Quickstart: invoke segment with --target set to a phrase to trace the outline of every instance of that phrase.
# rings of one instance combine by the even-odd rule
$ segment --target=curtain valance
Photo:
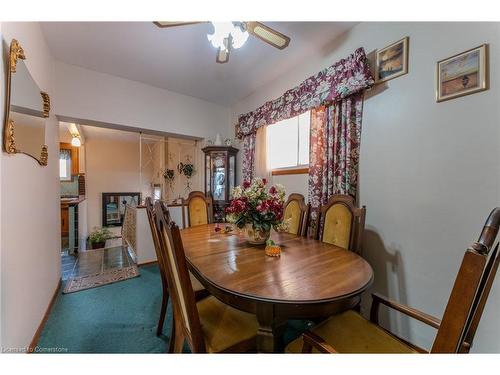
[[[258,128],[264,125],[269,125],[282,120],[293,117],[327,102],[337,101],[368,88],[372,86],[374,81],[368,65],[364,49],[360,47],[352,54],[304,81],[300,85],[289,90],[280,97],[270,101],[253,111],[239,116],[238,123],[236,127],[236,136],[241,139],[248,135],[255,133]]]

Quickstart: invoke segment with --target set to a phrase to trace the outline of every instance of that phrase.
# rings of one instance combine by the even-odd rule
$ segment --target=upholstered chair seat
[[[350,310],[333,316],[306,332],[299,338],[290,343],[286,348],[286,353],[389,353],[468,353],[471,349],[476,332],[500,263],[499,244],[497,237],[500,227],[500,207],[492,210],[484,225],[478,240],[468,247],[464,255],[442,318],[440,319],[413,308],[392,300],[377,293],[372,294],[372,303],[369,322],[357,312]],[[381,305],[396,311],[436,329],[437,333],[430,350],[419,347],[393,334],[379,325],[379,309]]]
[[[335,349],[339,353],[363,353],[367,354],[372,353],[417,353],[412,348],[388,333],[383,329],[367,320],[355,311],[350,310],[343,313],[336,315],[321,323],[312,329],[312,332],[319,336]],[[286,348],[286,353],[301,353],[303,345],[303,338],[300,337],[290,343]],[[314,347],[312,353],[319,353]]]
[[[292,234],[298,234],[301,222],[300,223],[301,211],[299,205],[297,201],[291,201],[287,206],[284,213],[284,220],[288,223],[289,227],[288,228],[288,232]]]
[[[157,329],[157,335],[159,336],[163,334],[163,329],[169,298],[169,294],[167,278],[167,269],[165,262],[164,256],[162,253],[161,246],[159,242],[159,236],[154,209],[151,197],[147,197],[145,201],[147,214],[151,231],[161,277],[162,283],[162,289],[163,293],[160,314]],[[209,295],[208,291],[204,287],[190,272],[189,274],[191,284],[197,300],[205,297]]]
[[[309,210],[309,205],[305,205],[305,199],[303,195],[295,193],[291,193],[285,205],[283,217],[284,221],[288,223],[288,233],[296,235],[305,236],[307,229],[307,222]]]
[[[195,197],[190,200],[188,209],[189,213],[189,218],[190,226],[194,226],[199,225],[208,224],[208,214],[207,205],[205,199],[200,197]]]
[[[353,218],[351,211],[345,206],[341,204],[334,204],[326,213],[324,223],[323,238],[323,242],[332,244],[344,248],[348,249],[349,247],[351,229]]]
[[[326,205],[322,206],[316,222],[317,238],[322,241],[330,244],[354,251],[359,254],[361,253],[361,245],[364,227],[366,207],[356,208],[353,197],[346,195],[333,195],[329,200]]]
[[[256,316],[236,309],[219,301],[214,297],[208,297],[197,303],[197,307],[201,325],[204,336],[206,348],[209,353],[220,353],[241,343],[256,338],[258,327]]]
[[[173,313],[172,338],[169,352],[182,353],[185,341],[193,353],[238,352],[246,352],[255,350],[258,327],[256,316],[236,309],[220,301],[213,296],[197,301],[195,291],[193,287],[196,284],[189,273],[181,235],[178,226],[171,220],[167,209],[162,202],[157,201],[154,208],[159,241],[161,252],[165,261],[167,281],[171,297]]]
[[[200,191],[191,191],[187,199],[183,200],[182,219],[184,227],[188,227],[208,224],[212,222],[213,209],[212,204],[212,200],[210,197],[206,197],[204,193]],[[187,224],[185,217],[185,207],[187,207]]]

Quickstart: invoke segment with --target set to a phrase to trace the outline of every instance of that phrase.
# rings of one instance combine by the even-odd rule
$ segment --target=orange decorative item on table
[[[277,246],[273,240],[267,240],[265,250],[266,255],[268,256],[275,257],[279,257],[281,254],[281,248],[278,244]]]

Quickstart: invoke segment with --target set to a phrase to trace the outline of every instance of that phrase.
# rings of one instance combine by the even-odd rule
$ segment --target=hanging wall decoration
[[[437,63],[437,81],[436,98],[438,102],[486,90],[488,87],[487,44],[483,45],[442,60]]]
[[[376,63],[375,82],[377,83],[384,82],[408,73],[408,54],[409,38],[406,37],[376,52]]]
[[[191,179],[195,173],[196,172],[193,164],[190,159],[191,159],[189,155],[186,158],[187,162],[185,163],[180,162],[177,167],[179,174],[184,175],[186,178],[186,186],[185,191],[190,192],[191,190]]]
[[[174,189],[175,173],[173,169],[166,169],[164,173],[163,172],[163,176],[166,181],[168,188],[173,192]]]

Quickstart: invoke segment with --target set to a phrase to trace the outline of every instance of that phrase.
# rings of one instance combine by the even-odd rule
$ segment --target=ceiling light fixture
[[[242,29],[242,26],[238,25],[237,26],[232,22],[212,22],[214,29],[214,34],[207,34],[207,38],[215,48],[228,51],[230,47],[231,48],[237,49],[243,46],[247,40],[249,35],[247,31]],[[230,40],[230,45],[226,45],[226,40]]]
[[[250,34],[262,41],[278,49],[284,49],[289,45],[290,41],[289,37],[260,22],[254,21],[236,21],[232,22],[210,22],[214,29],[213,34],[207,34],[208,39],[217,50],[216,62],[222,64],[228,62],[231,50],[240,48],[244,45]],[[155,21],[154,24],[161,28],[167,28],[204,23],[209,21],[171,22],[173,21]]]
[[[75,147],[80,147],[81,145],[81,140],[79,136],[74,136],[71,141],[71,145]]]

